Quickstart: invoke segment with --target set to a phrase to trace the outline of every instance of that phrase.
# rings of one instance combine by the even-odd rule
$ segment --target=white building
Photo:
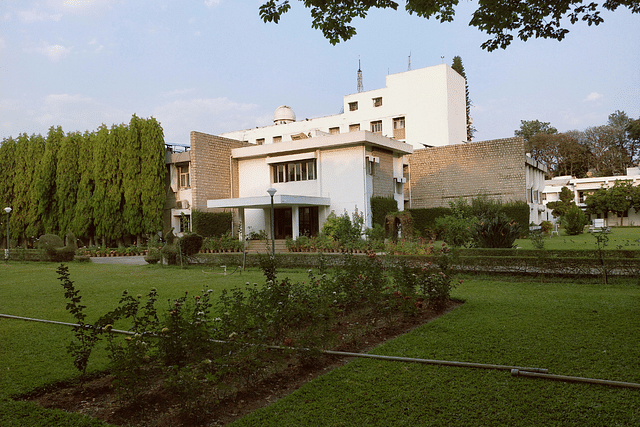
[[[466,142],[466,112],[465,79],[446,64],[434,66],[390,75],[386,76],[386,87],[343,96],[343,113],[334,115],[296,121],[296,115],[289,106],[280,106],[274,114],[274,125],[225,133],[219,136],[260,145],[290,141],[303,138],[365,130],[411,144],[415,148],[458,144]]]
[[[301,235],[316,235],[329,214],[333,211],[340,216],[345,211],[350,215],[357,211],[364,216],[365,227],[372,227],[370,199],[375,196],[394,197],[400,210],[404,203],[404,183],[403,168],[406,163],[405,156],[413,152],[411,145],[367,131],[359,131],[336,135],[328,135],[270,144],[243,147],[231,149],[231,160],[237,173],[237,196],[207,200],[207,209],[237,209],[241,234],[263,231],[270,235],[271,225],[270,218],[271,198],[267,191],[271,188],[277,190],[273,199],[275,210],[274,221],[275,239],[283,239],[290,236],[296,238]]]
[[[584,210],[586,207],[585,201],[588,196],[601,188],[610,188],[614,186],[617,181],[626,181],[630,182],[635,186],[640,185],[640,168],[636,167],[632,168],[627,168],[627,176],[618,176],[582,178],[575,178],[571,176],[560,176],[546,181],[543,196],[545,208],[544,220],[553,221],[557,221],[551,214],[552,210],[546,207],[549,202],[559,201],[561,192],[563,187],[569,188],[574,194],[574,200],[577,205]],[[622,218],[622,225],[640,225],[640,213],[631,208],[626,216]],[[612,226],[619,225],[620,221],[615,214],[610,212],[608,218],[605,218],[605,225]]]

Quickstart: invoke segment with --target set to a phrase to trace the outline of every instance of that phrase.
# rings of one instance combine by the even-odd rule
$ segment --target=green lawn
[[[357,360],[308,384],[296,393],[237,422],[238,426],[301,426],[478,425],[532,426],[549,425],[640,426],[640,390],[546,381],[511,376],[509,372],[422,365],[374,360]],[[522,279],[469,279],[455,290],[455,297],[466,300],[464,305],[433,322],[375,349],[374,353],[411,357],[548,368],[551,373],[640,383],[640,290],[637,285],[622,283],[606,286],[595,283],[568,282],[544,283]],[[4,427],[47,426],[103,426],[90,418],[37,408],[30,404],[13,402],[8,397],[48,384],[78,376],[65,349],[72,335],[68,327],[0,319],[0,425]],[[96,317],[115,307],[123,289],[142,294],[156,286],[162,300],[207,288],[219,293],[222,289],[249,281],[261,283],[265,280],[259,270],[226,276],[199,268],[181,269],[156,266],[117,266],[75,263],[70,265],[71,278],[82,292],[87,311]],[[55,264],[0,263],[0,313],[65,321],[73,320],[64,310],[63,290],[56,278]],[[103,353],[90,364],[90,371],[104,370],[106,358]],[[299,270],[285,273],[297,281],[306,280],[306,271]]]
[[[592,234],[587,232],[573,236],[567,235],[563,229],[560,229],[559,236],[550,236],[545,239],[545,249],[556,250],[566,249],[571,250],[583,249],[590,250],[596,250],[596,239]],[[609,240],[606,249],[640,250],[640,227],[612,227],[611,231],[608,235]],[[527,239],[520,239],[516,241],[517,246],[526,249],[534,249],[531,241]]]

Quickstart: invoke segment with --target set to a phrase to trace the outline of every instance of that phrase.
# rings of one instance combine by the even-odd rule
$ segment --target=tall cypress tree
[[[162,230],[163,224],[163,210],[166,199],[165,182],[166,167],[165,160],[165,148],[163,131],[161,125],[155,118],[151,117],[145,121],[141,149],[143,161],[142,166],[142,177],[141,181],[142,197],[142,208],[144,219],[144,232],[149,233],[154,233]]]
[[[44,226],[44,233],[57,234],[59,231],[59,225],[57,219],[58,212],[56,198],[56,181],[58,154],[59,148],[64,137],[64,132],[59,125],[56,129],[52,126],[49,130],[46,140],[45,150],[39,166],[35,183],[38,203],[38,214],[41,218]]]
[[[95,133],[86,132],[79,141],[78,158],[78,166],[79,178],[78,191],[76,195],[76,203],[74,207],[73,221],[71,225],[71,229],[77,237],[89,237],[89,244],[93,244],[93,235],[95,231],[93,206],[92,205],[92,197],[95,188],[94,177],[93,148],[93,143],[96,137]]]
[[[460,74],[465,80],[465,87],[466,109],[466,120],[467,142],[471,142],[474,134],[476,130],[471,123],[470,110],[472,103],[469,97],[469,91],[468,87],[466,74],[463,67],[462,60],[460,56],[454,56],[453,61],[451,68]]]
[[[77,132],[67,134],[62,140],[59,150],[56,178],[56,193],[57,217],[61,233],[65,234],[72,229],[80,177],[78,161],[79,155],[79,149],[82,139],[82,135]]]
[[[112,161],[110,165],[109,159],[111,155],[108,150],[109,130],[103,123],[98,129],[93,146],[93,159],[95,191],[92,198],[92,202],[96,231],[96,237],[103,238],[102,245],[107,245],[106,239],[109,235],[109,213],[107,202],[107,191],[111,181],[113,169]]]
[[[139,242],[143,228],[142,189],[142,182],[144,178],[141,173],[142,161],[143,157],[147,161],[146,157],[142,151],[142,140],[145,126],[145,122],[134,114],[130,121],[128,129],[127,136],[120,160],[120,168],[123,174],[122,182],[125,202],[123,211],[124,227],[127,233],[138,237]]]
[[[3,179],[0,179],[0,209],[4,209],[4,207],[13,207],[14,203],[14,178],[15,174],[14,170],[15,164],[15,153],[16,141],[10,137],[0,142],[0,175]],[[6,243],[6,215],[0,221],[2,225],[0,228],[0,238],[2,238],[1,246]]]

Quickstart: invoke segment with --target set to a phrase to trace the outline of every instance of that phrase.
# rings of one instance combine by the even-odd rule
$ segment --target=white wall
[[[424,148],[423,144],[438,146],[461,143],[466,140],[466,103],[464,78],[447,65],[443,64],[426,68],[388,75],[385,88],[343,96],[344,113],[309,119],[298,118],[297,122],[236,131],[220,134],[224,137],[255,143],[258,138],[265,138],[265,144],[271,144],[274,136],[282,136],[282,141],[291,141],[291,135],[311,132],[313,137],[321,135],[316,130],[328,133],[331,127],[340,127],[340,133],[349,133],[349,125],[359,123],[361,130],[370,130],[370,122],[382,120],[382,135],[393,138],[393,117],[405,117],[405,141],[417,148]],[[373,107],[373,98],[382,97],[382,107]],[[358,101],[358,111],[349,111],[349,103]]]

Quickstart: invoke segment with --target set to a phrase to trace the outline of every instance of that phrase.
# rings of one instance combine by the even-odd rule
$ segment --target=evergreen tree
[[[123,211],[124,227],[128,234],[138,236],[139,241],[143,228],[142,193],[142,185],[143,178],[141,174],[142,159],[144,158],[142,151],[142,140],[145,122],[134,114],[131,119],[128,128],[127,137],[123,142],[125,143],[120,160],[120,168],[123,175],[122,181],[125,202]]]
[[[0,209],[7,207],[13,207],[15,198],[14,195],[14,180],[15,174],[14,169],[15,165],[14,161],[16,142],[13,138],[3,139],[3,140],[0,144],[0,176],[3,176],[0,180]],[[1,237],[6,244],[6,215],[0,221],[2,225],[0,228],[0,239]],[[0,247],[4,244],[0,242]]]
[[[145,121],[144,130],[142,137],[142,150],[143,155],[141,187],[142,189],[142,208],[144,219],[144,232],[149,233],[154,233],[162,230],[163,224],[163,210],[166,199],[165,184],[166,165],[165,162],[165,148],[163,131],[161,125],[155,118],[151,117]]]
[[[78,191],[76,195],[76,203],[74,209],[73,221],[70,228],[77,237],[89,237],[89,244],[92,244],[94,229],[94,215],[92,203],[92,196],[95,191],[93,153],[94,147],[95,133],[86,132],[79,141],[78,158],[78,168],[79,178]]]
[[[79,167],[79,150],[83,136],[77,132],[67,134],[62,140],[59,150],[56,178],[56,193],[57,217],[60,230],[63,235],[72,230],[72,224],[74,220],[75,208],[80,178]]]
[[[451,68],[460,74],[465,80],[465,88],[466,110],[466,122],[467,142],[471,142],[476,131],[472,124],[472,120],[470,116],[470,110],[472,103],[469,96],[469,92],[466,74],[463,66],[461,56],[454,56],[453,61]]]
[[[64,132],[60,126],[55,128],[52,126],[49,130],[46,140],[45,148],[43,156],[38,168],[35,186],[38,204],[38,214],[42,221],[44,228],[44,232],[48,234],[58,234],[59,228],[57,217],[56,184],[58,154],[59,148],[64,137]]]

